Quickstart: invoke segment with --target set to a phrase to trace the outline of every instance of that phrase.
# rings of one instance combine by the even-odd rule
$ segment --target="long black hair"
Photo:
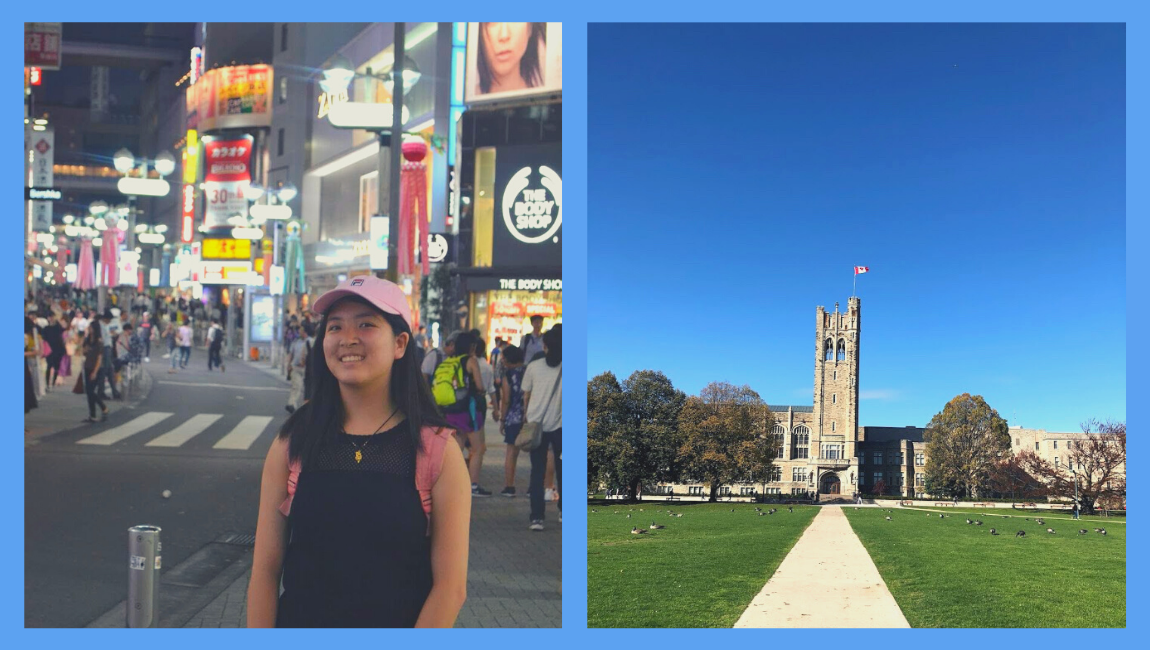
[[[345,415],[338,382],[325,361],[324,346],[328,314],[325,313],[318,328],[307,370],[314,387],[312,398],[291,415],[278,433],[279,437],[289,439],[289,455],[291,459],[299,459],[303,465],[317,454],[322,442],[342,431]],[[408,428],[416,450],[422,450],[421,429],[425,426],[448,427],[440,413],[420,372],[410,328],[400,316],[383,312],[370,303],[357,297],[345,298],[369,306],[385,319],[396,336],[407,332],[409,340],[402,357],[393,363],[390,384],[390,395],[392,403],[403,411],[407,418]]]
[[[540,86],[543,82],[539,48],[540,44],[546,45],[546,22],[533,22],[528,24],[530,31],[526,49],[520,61],[520,74],[528,87]],[[493,76],[490,65],[486,59],[486,26],[490,23],[479,23],[478,37],[479,45],[477,60],[477,67],[481,93],[489,93],[493,80]]]

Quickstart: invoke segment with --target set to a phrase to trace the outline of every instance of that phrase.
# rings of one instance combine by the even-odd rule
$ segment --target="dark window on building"
[[[288,42],[288,24],[284,22],[281,26],[281,52],[286,51]]]
[[[284,154],[285,134],[285,129],[279,128],[277,134],[277,156],[281,156]]]

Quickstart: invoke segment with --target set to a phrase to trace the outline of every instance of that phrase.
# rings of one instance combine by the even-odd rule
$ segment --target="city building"
[[[468,105],[460,121],[458,162],[460,194],[458,228],[459,326],[479,329],[490,345],[496,337],[518,344],[531,329],[531,317],[543,317],[543,332],[562,321],[562,35],[560,23],[469,23],[466,38],[467,74],[463,100]],[[524,72],[524,88],[503,91],[488,73],[487,53],[520,36],[530,40],[523,61],[534,60],[534,75]]]

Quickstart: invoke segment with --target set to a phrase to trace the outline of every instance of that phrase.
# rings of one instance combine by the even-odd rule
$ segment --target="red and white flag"
[[[869,271],[869,267],[861,266],[855,266],[854,269],[855,275],[865,273]]]

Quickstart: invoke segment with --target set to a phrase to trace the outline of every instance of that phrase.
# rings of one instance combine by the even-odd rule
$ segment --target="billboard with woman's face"
[[[562,88],[562,44],[561,23],[526,22],[522,23],[469,23],[467,39],[467,66],[465,102],[470,104],[560,92]]]

